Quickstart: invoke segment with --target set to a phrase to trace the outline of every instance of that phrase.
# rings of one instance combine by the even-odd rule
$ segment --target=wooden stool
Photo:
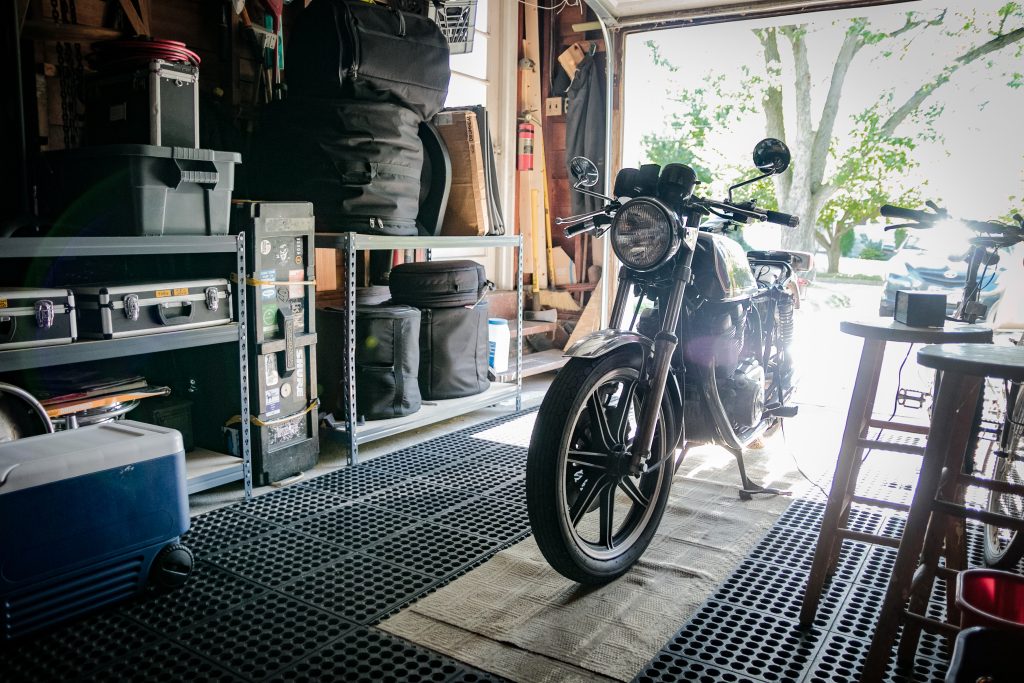
[[[1024,531],[1024,520],[966,507],[962,504],[964,487],[969,486],[1024,496],[1024,486],[989,480],[962,473],[979,394],[986,376],[1015,382],[1024,380],[1024,348],[971,344],[926,346],[918,354],[918,364],[944,372],[933,408],[930,433],[907,521],[862,675],[864,681],[881,681],[901,620],[905,622],[898,654],[898,662],[913,661],[922,628],[952,637],[960,630],[957,609],[948,614],[952,623],[943,623],[923,615],[937,572],[952,586],[957,574],[953,569],[937,567],[950,520],[956,519],[960,528],[964,517]],[[909,608],[903,611],[908,598]]]
[[[806,626],[813,623],[825,582],[835,570],[843,540],[848,539],[895,547],[900,543],[895,539],[845,528],[852,503],[904,511],[909,509],[908,505],[856,495],[856,489],[863,453],[865,449],[923,455],[924,449],[917,446],[884,442],[866,438],[869,428],[924,435],[929,433],[928,427],[872,418],[880,371],[887,342],[938,344],[955,342],[974,343],[991,343],[993,335],[992,330],[986,327],[949,323],[943,328],[915,328],[885,318],[872,322],[842,322],[840,328],[842,332],[864,338],[864,343],[836,467],[801,608],[800,623]]]

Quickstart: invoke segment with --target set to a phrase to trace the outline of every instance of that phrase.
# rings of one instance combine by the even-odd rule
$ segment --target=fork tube
[[[690,249],[687,253],[683,261],[677,265],[673,273],[674,284],[665,306],[661,329],[655,338],[654,355],[654,366],[650,376],[650,382],[638,421],[637,433],[633,444],[629,471],[635,476],[646,471],[661,403],[663,398],[673,354],[678,343],[677,330],[686,286],[690,279],[694,250]]]
[[[617,329],[621,326],[632,283],[629,272],[624,266],[619,270],[617,287],[613,306],[610,316],[608,329]]]

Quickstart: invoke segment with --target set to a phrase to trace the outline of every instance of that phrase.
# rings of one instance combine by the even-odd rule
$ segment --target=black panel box
[[[914,327],[944,327],[947,303],[945,294],[912,291],[898,290],[895,297],[894,319],[898,322]]]

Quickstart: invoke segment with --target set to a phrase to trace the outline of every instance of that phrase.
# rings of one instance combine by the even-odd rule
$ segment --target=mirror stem
[[[732,198],[733,190],[747,185],[772,176],[775,172],[768,172],[763,174],[738,183],[730,187],[728,191],[728,200],[731,204],[733,200]]]
[[[615,201],[611,197],[582,188],[578,185],[574,185],[574,190],[588,196],[599,198],[607,202]]]

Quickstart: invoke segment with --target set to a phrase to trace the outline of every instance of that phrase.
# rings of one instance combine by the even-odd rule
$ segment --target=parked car
[[[961,299],[966,277],[968,244],[971,234],[967,229],[952,223],[931,229],[912,231],[890,260],[879,308],[879,316],[890,317],[894,314],[895,294],[897,290],[923,291],[946,294],[947,315],[952,314]],[[990,268],[979,277],[981,285],[980,302],[988,306],[990,311],[999,300],[1004,289],[1001,274],[1005,271],[1004,260],[998,265]]]

